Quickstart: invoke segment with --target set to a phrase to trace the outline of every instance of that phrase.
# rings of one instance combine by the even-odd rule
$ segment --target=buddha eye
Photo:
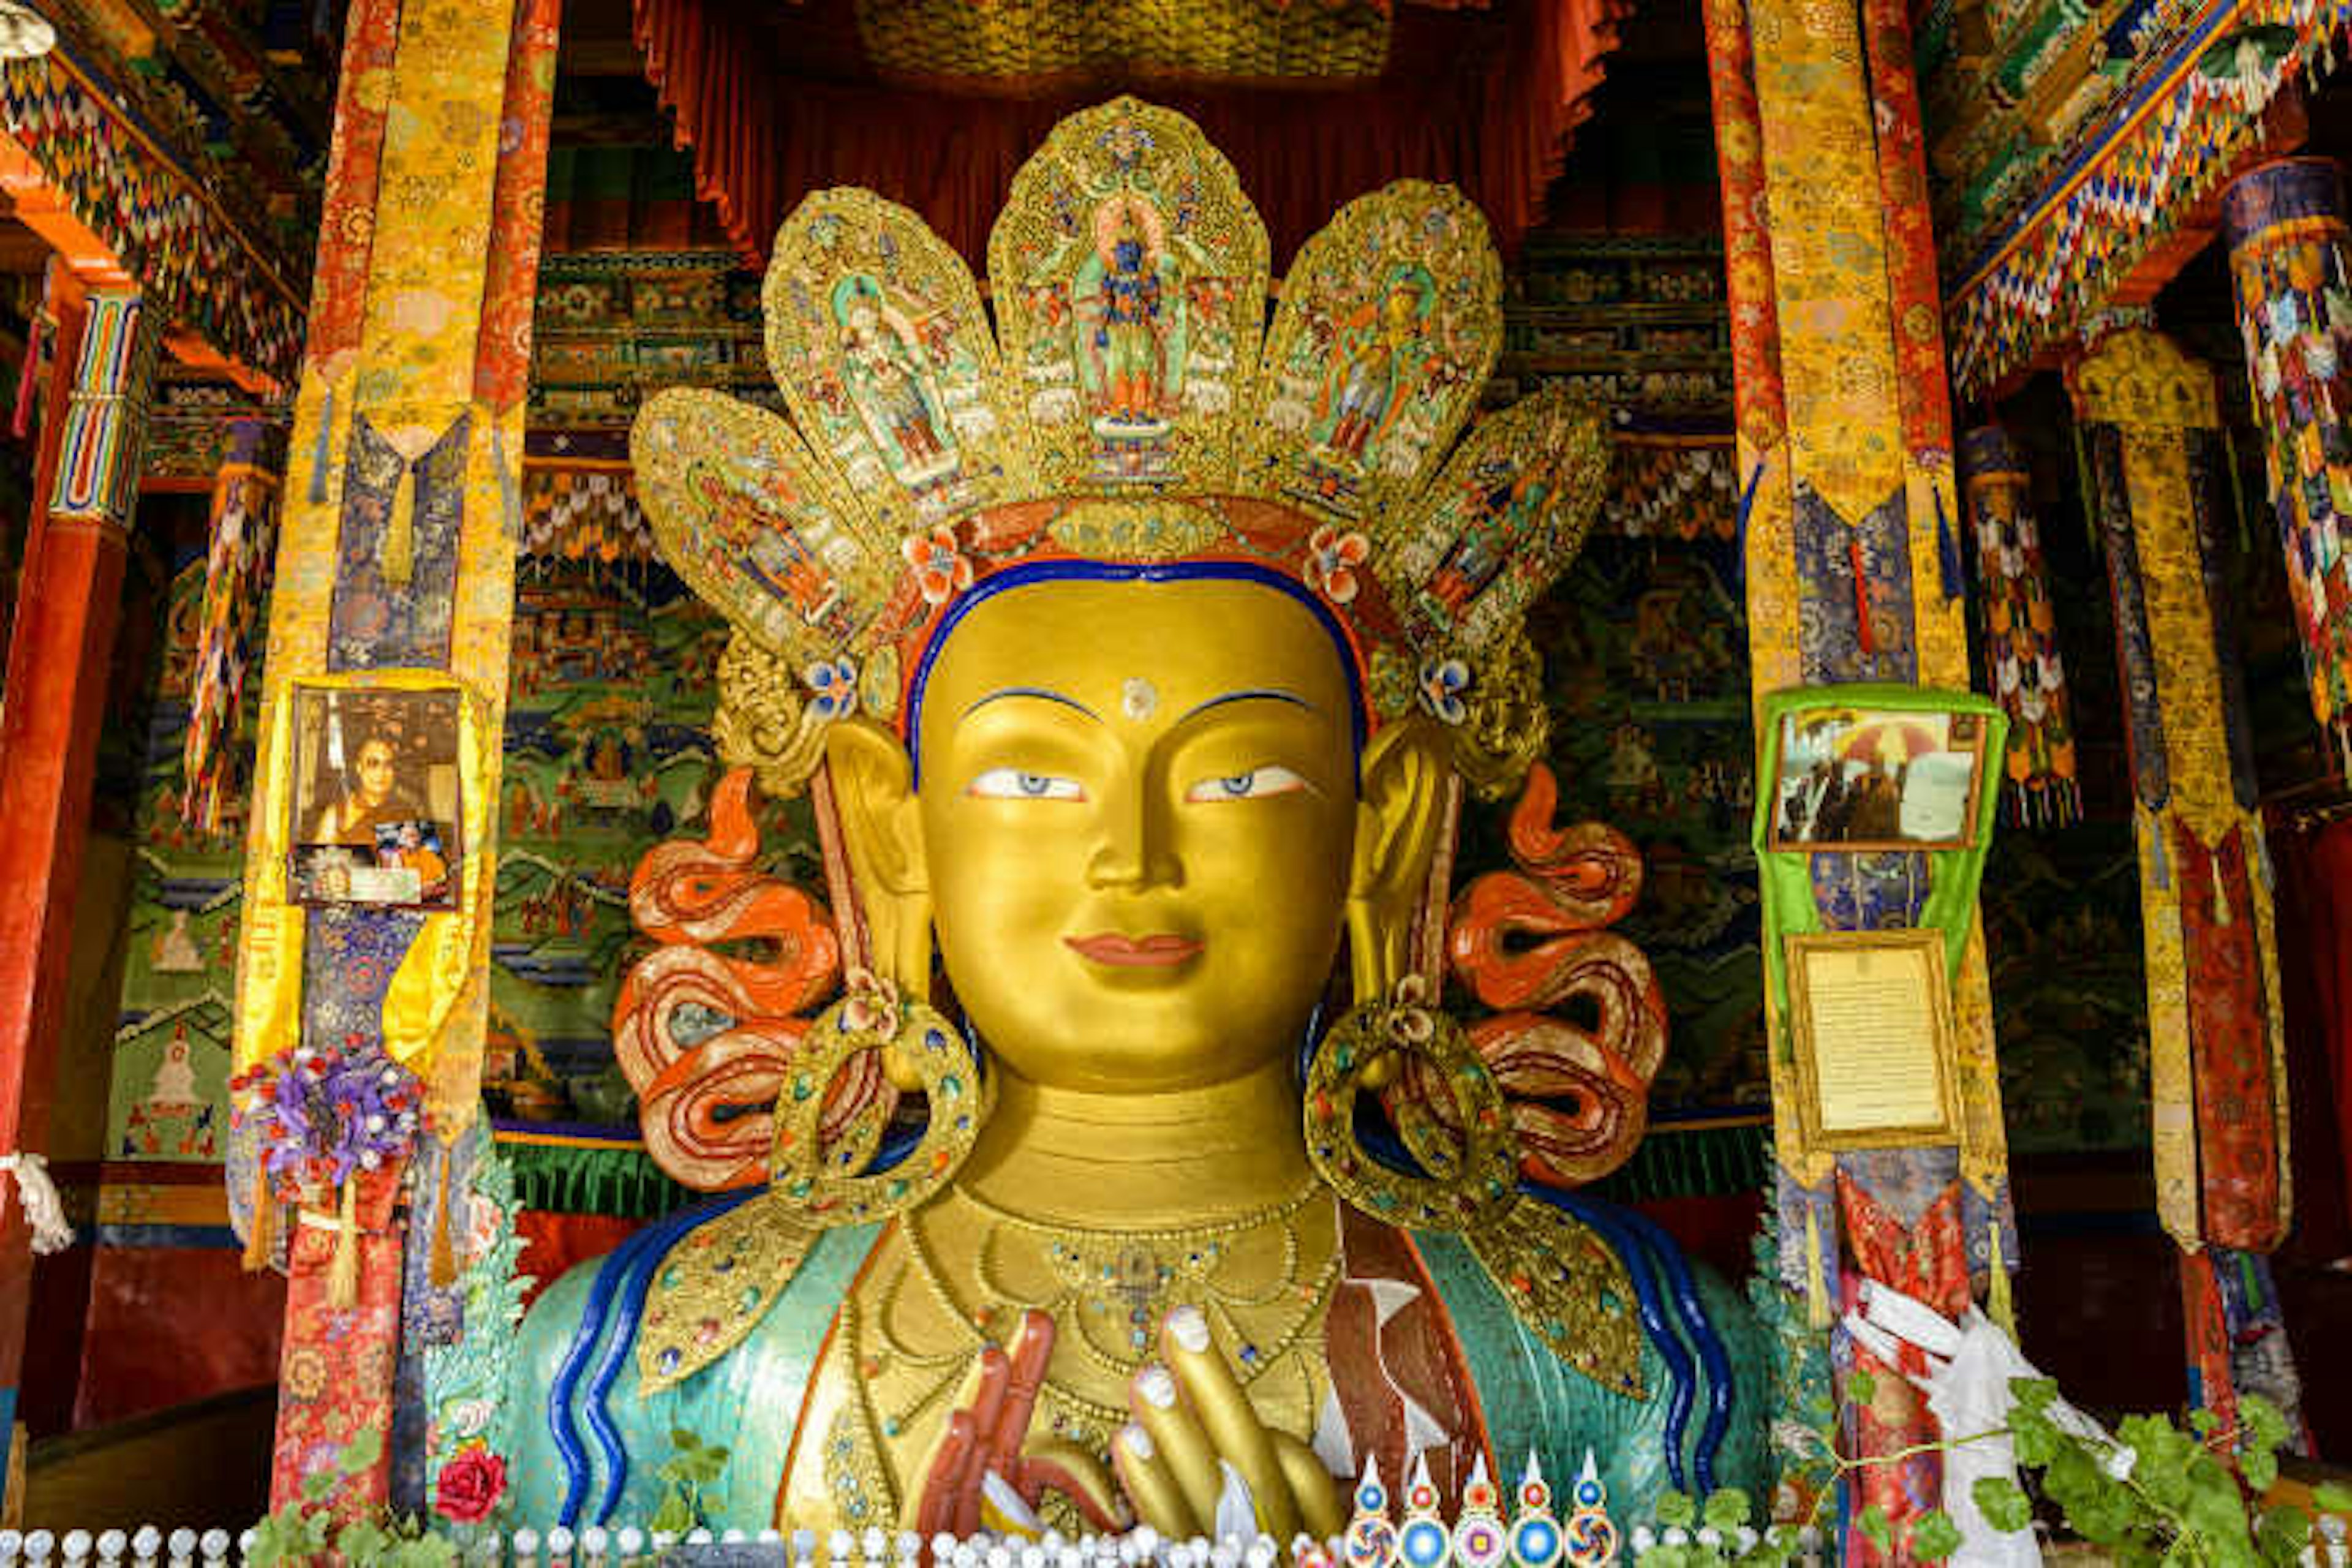
[[[1010,767],[997,767],[980,773],[968,786],[967,793],[972,796],[998,799],[1079,801],[1087,798],[1077,781],[1061,776],[1031,773]]]
[[[1191,803],[1208,803],[1264,798],[1307,789],[1307,780],[1294,770],[1276,764],[1265,764],[1244,773],[1202,780],[1188,787],[1184,799]]]

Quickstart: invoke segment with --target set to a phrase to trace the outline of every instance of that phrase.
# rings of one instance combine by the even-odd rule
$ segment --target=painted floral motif
[[[812,692],[811,708],[820,720],[828,721],[848,716],[856,710],[859,700],[856,666],[853,660],[844,658],[813,664],[804,670],[803,679]]]
[[[1354,531],[1342,532],[1330,524],[1317,529],[1308,541],[1307,577],[1316,589],[1336,604],[1345,605],[1352,601],[1360,589],[1355,569],[1365,564],[1370,549],[1364,534]]]
[[[504,1459],[482,1446],[464,1450],[443,1467],[436,1480],[435,1508],[444,1517],[457,1524],[479,1524],[488,1518],[505,1491],[508,1477]]]
[[[845,978],[845,997],[842,1005],[841,1022],[847,1031],[894,1036],[900,1030],[901,1009],[898,989],[893,982],[862,967],[849,969]]]
[[[973,570],[971,561],[961,551],[952,527],[942,525],[926,534],[910,536],[901,542],[901,553],[914,574],[926,603],[939,605],[973,582]]]
[[[1460,725],[1467,716],[1467,707],[1462,696],[1471,681],[1467,664],[1455,658],[1424,659],[1419,671],[1419,694],[1422,704],[1431,714],[1448,725]]]

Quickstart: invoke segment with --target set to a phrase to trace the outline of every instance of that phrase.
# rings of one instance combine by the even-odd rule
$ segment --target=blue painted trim
[[[1682,1330],[1689,1338],[1707,1373],[1708,1412],[1694,1456],[1698,1492],[1702,1497],[1715,1490],[1714,1463],[1731,1423],[1736,1389],[1728,1353],[1700,1297],[1681,1247],[1656,1222],[1633,1209],[1619,1209],[1618,1214],[1638,1233],[1644,1236],[1665,1275],[1675,1301],[1682,1314]]]
[[[575,1523],[588,1488],[591,1469],[572,1418],[572,1403],[581,1375],[609,1320],[612,1300],[623,1275],[650,1243],[653,1227],[633,1234],[599,1266],[577,1328],[547,1392],[545,1412],[551,1438],[565,1470],[565,1495],[558,1521],[567,1526]]]
[[[604,1460],[604,1489],[599,1501],[595,1523],[605,1524],[614,1511],[628,1478],[629,1458],[625,1443],[616,1426],[605,1401],[626,1362],[635,1338],[635,1328],[651,1277],[667,1250],[656,1241],[637,1250],[625,1271],[618,1289],[622,1300],[615,1324],[589,1383],[581,1415]],[[576,1529],[580,1521],[567,1496],[567,1506],[559,1522]]]
[[[21,1506],[22,1500],[6,1496],[5,1478],[10,1472],[16,1411],[18,1400],[18,1390],[16,1386],[0,1387],[0,1506]]]
[[[984,695],[968,706],[964,711],[964,717],[994,701],[1024,697],[1052,702],[1073,710],[1092,720],[1100,721],[1100,716],[1083,703],[1073,698],[1047,688],[1030,686],[1014,686],[1001,689]]]
[[[1639,1311],[1647,1335],[1667,1366],[1671,1384],[1664,1446],[1670,1481],[1676,1490],[1687,1489],[1683,1447],[1695,1395],[1695,1369],[1691,1355],[1675,1332],[1648,1270],[1649,1248],[1619,1222],[1625,1211],[1578,1198],[1569,1191],[1523,1180],[1519,1191],[1590,1226],[1619,1252],[1635,1292]]]
[[[1308,609],[1338,649],[1350,700],[1351,741],[1359,763],[1368,733],[1368,720],[1355,642],[1324,603],[1297,580],[1275,568],[1253,563],[1228,561],[1184,561],[1160,563],[1115,563],[1077,559],[1054,559],[1020,563],[992,574],[968,590],[951,604],[924,645],[908,689],[904,731],[915,787],[920,784],[919,731],[924,694],[930,671],[953,630],[975,607],[1003,593],[1032,584],[1051,582],[1158,583],[1224,581],[1254,583],[1283,593]]]
[[[761,1189],[750,1188],[722,1194],[706,1204],[663,1218],[631,1239],[644,1243],[622,1273],[618,1321],[588,1387],[583,1415],[605,1461],[605,1480],[595,1523],[608,1524],[618,1510],[628,1477],[630,1458],[606,1403],[635,1344],[645,1302],[656,1270],[673,1246],[688,1233],[740,1205]],[[578,1508],[569,1495],[560,1523],[577,1528]]]
[[[241,1250],[242,1243],[230,1227],[169,1224],[105,1224],[94,1227],[94,1242],[99,1247],[129,1249],[174,1249]]]

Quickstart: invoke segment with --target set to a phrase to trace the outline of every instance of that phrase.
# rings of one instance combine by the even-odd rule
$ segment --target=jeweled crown
[[[1518,624],[1528,604],[1575,555],[1597,503],[1607,456],[1601,417],[1549,392],[1470,425],[1501,342],[1501,268],[1482,214],[1453,187],[1407,180],[1349,203],[1298,252],[1268,328],[1269,241],[1231,165],[1183,115],[1125,97],[1064,120],[1019,172],[988,245],[993,324],[961,259],[911,212],[863,189],[814,193],[782,226],[764,285],[767,353],[792,421],[705,390],[672,389],[647,404],[632,434],[641,496],[665,554],[737,632],[722,670],[721,740],[772,763],[786,785],[814,765],[820,723],[857,708],[896,718],[919,646],[962,591],[997,573],[1055,556],[1104,561],[1233,560],[1283,573],[1314,593],[1351,638],[1374,723],[1423,708],[1464,734],[1510,730],[1493,710],[1531,700]]]

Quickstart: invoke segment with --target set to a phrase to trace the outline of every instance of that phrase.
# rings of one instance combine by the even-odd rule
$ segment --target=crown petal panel
[[[779,233],[762,291],[769,363],[796,426],[892,538],[912,534],[968,512],[1034,493],[1020,433],[996,405],[1003,381],[996,344],[972,279],[961,259],[911,211],[860,188],[838,187],[813,193],[793,210]]]
[[[813,456],[793,427],[763,409],[702,389],[670,389],[649,400],[633,426],[631,450],[643,502],[663,552],[690,586],[733,624],[803,669],[828,659],[836,649],[857,644],[891,595],[898,562],[873,553],[874,525],[824,463]]]
[[[1230,489],[1244,388],[1257,356],[1268,283],[1269,241],[1230,163],[1184,116],[1124,97],[1065,120],[1020,170],[990,238],[989,268],[1008,379],[1006,404],[1022,409],[1034,437],[1037,475],[1046,493],[1209,492]]]
[[[1242,487],[1343,523],[1378,524],[1419,490],[1472,412],[1498,352],[1501,335],[1501,266],[1482,213],[1452,186],[1402,180],[1350,203],[1303,247],[1288,273],[1244,426]]]
[[[1481,652],[1519,620],[1568,560],[1573,559],[1594,517],[1609,458],[1608,437],[1601,415],[1554,386],[1478,422],[1433,485],[1403,515],[1381,569],[1391,600],[1418,645],[1452,645],[1464,653]]]

